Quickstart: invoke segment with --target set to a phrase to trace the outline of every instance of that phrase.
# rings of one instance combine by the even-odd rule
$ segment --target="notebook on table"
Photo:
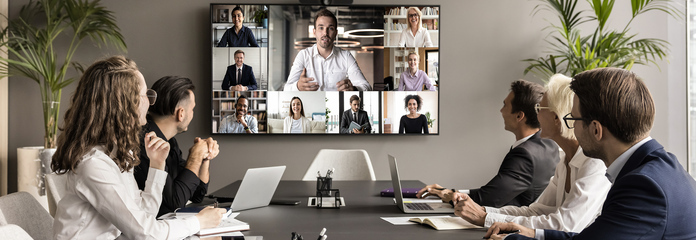
[[[396,202],[397,206],[405,213],[453,213],[454,209],[449,203],[435,202],[404,202],[397,164],[395,157],[388,155],[392,182],[394,191],[394,195]]]

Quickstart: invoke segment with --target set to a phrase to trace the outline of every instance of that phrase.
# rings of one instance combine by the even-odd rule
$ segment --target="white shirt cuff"
[[[461,189],[456,191],[463,193],[470,194],[470,189]]]
[[[535,238],[539,240],[545,240],[544,229],[535,229]]]
[[[505,220],[506,216],[506,215],[496,213],[492,213],[487,211],[487,213],[484,222],[484,227],[486,228],[490,228],[494,222],[508,222]]]
[[[147,180],[150,180],[154,182],[155,183],[166,183],[166,178],[168,174],[167,172],[162,170],[150,167],[149,170],[147,178]]]
[[[189,230],[190,235],[196,234],[196,233],[200,232],[200,224],[198,219],[196,216],[192,216],[183,219],[186,225],[186,226]]]

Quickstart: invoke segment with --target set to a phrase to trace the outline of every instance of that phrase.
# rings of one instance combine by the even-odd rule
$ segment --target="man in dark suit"
[[[251,66],[244,64],[244,60],[245,54],[242,50],[238,50],[234,52],[235,65],[228,66],[221,86],[223,90],[240,91],[257,90],[257,83]]]
[[[159,96],[149,108],[144,133],[153,132],[160,138],[166,140],[170,145],[170,150],[166,162],[165,170],[167,173],[166,180],[162,193],[162,199],[157,217],[186,206],[188,200],[198,203],[202,201],[207,192],[209,180],[209,171],[210,161],[218,155],[219,149],[217,142],[211,138],[206,139],[194,138],[194,144],[189,150],[187,159],[183,158],[182,152],[175,137],[178,134],[186,131],[193,117],[193,111],[195,104],[194,85],[190,79],[181,77],[169,76],[162,78],[155,82],[152,88]],[[145,150],[145,141],[141,141],[140,164],[134,168],[134,177],[140,189],[144,190],[148,177],[150,159]]]
[[[344,111],[341,118],[340,125],[340,133],[347,134],[367,134],[371,133],[371,124],[368,116],[366,111],[360,109],[361,103],[360,99],[357,95],[354,95],[350,97],[351,109]],[[351,122],[356,122],[361,127],[352,130],[352,132],[350,128]]]
[[[653,123],[655,112],[654,104],[650,93],[642,81],[632,72],[614,68],[606,68],[586,71],[575,76],[571,86],[576,95],[571,113],[563,118],[569,128],[572,128],[586,156],[602,159],[608,167],[606,171],[607,177],[613,184],[606,197],[601,214],[593,223],[579,233],[571,233],[552,230],[534,230],[511,223],[496,223],[489,229],[487,236],[500,239],[506,235],[497,233],[520,230],[520,234],[510,235],[508,239],[529,239],[529,237],[554,239],[696,239],[696,206],[696,181],[686,172],[673,154],[666,152],[660,144],[649,136]]]
[[[535,106],[543,97],[544,88],[538,84],[523,80],[519,80],[511,83],[511,90],[503,102],[504,104],[500,111],[504,120],[505,130],[512,132],[517,140],[504,158],[496,176],[485,185],[478,189],[462,190],[448,190],[437,184],[428,185],[417,193],[417,197],[425,197],[431,195],[437,195],[445,202],[450,202],[454,191],[458,191],[472,199],[480,205],[485,206],[501,207],[506,205],[527,206],[536,200],[547,186],[550,178],[554,175],[556,165],[560,159],[557,145],[552,140],[539,138],[539,132],[540,124],[536,116]]]

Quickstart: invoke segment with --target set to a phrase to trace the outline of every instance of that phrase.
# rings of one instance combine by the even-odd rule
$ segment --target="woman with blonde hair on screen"
[[[195,234],[202,229],[216,227],[220,222],[225,209],[208,207],[194,216],[170,220],[155,220],[160,206],[167,173],[164,169],[169,150],[169,144],[152,132],[147,133],[144,138],[147,154],[150,159],[149,170],[144,191],[139,190],[132,169],[140,163],[139,157],[142,126],[146,124],[146,114],[149,106],[156,101],[156,92],[147,89],[143,75],[139,72],[134,62],[121,56],[116,56],[94,63],[84,72],[72,97],[70,108],[66,112],[62,132],[58,139],[57,146],[51,165],[52,170],[57,173],[66,175],[66,193],[58,204],[53,226],[54,239],[180,239]]]
[[[305,117],[304,110],[303,101],[298,97],[296,96],[291,99],[291,104],[288,116],[284,120],[283,133],[311,133],[311,120]]]
[[[403,30],[398,44],[399,47],[433,47],[430,35],[427,29],[422,26],[422,12],[416,7],[410,7],[407,11],[407,25],[408,27]]]
[[[407,61],[409,67],[401,75],[399,79],[398,91],[421,91],[425,88],[431,91],[435,91],[435,87],[432,83],[431,80],[424,71],[418,69],[420,57],[417,52],[412,51],[407,55],[408,60]]]

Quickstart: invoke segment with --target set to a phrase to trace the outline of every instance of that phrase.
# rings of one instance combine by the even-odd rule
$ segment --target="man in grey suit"
[[[448,190],[437,184],[428,185],[417,193],[417,197],[426,197],[430,195],[437,195],[445,202],[450,202],[454,191],[468,194],[471,199],[480,205],[496,207],[501,207],[506,205],[527,206],[536,200],[546,187],[555,170],[556,165],[560,159],[557,144],[551,140],[539,138],[540,124],[536,116],[535,106],[543,97],[544,89],[541,85],[524,80],[516,80],[511,85],[511,90],[503,102],[503,106],[500,110],[504,121],[505,129],[515,134],[516,140],[502,162],[497,174],[485,185],[477,189],[459,190]]]
[[[351,109],[344,111],[341,118],[340,125],[340,133],[345,134],[367,134],[371,133],[371,126],[369,118],[366,111],[360,109],[361,103],[360,98],[356,95],[351,95],[350,101]],[[350,127],[352,121],[360,125],[360,128],[352,129],[352,131]]]

